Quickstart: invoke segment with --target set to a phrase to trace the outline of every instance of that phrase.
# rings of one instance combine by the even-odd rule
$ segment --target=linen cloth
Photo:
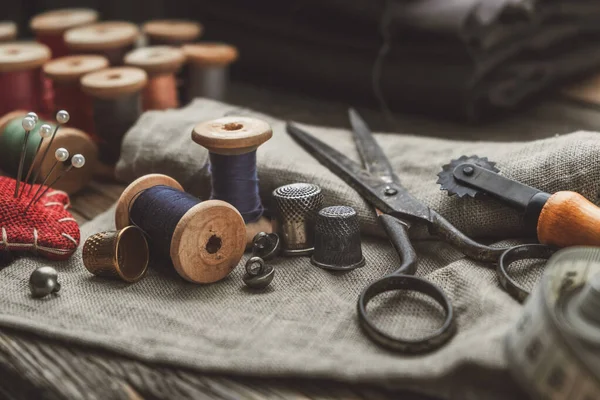
[[[458,335],[444,347],[428,355],[406,356],[380,349],[362,334],[356,320],[356,299],[366,284],[397,268],[400,259],[377,225],[373,210],[353,190],[304,151],[285,133],[285,122],[248,110],[208,100],[197,100],[182,110],[145,113],[125,137],[118,169],[118,178],[129,181],[148,173],[165,173],[180,181],[189,192],[207,199],[211,189],[206,167],[207,151],[191,141],[190,134],[195,123],[228,115],[254,116],[268,121],[274,130],[273,138],[258,149],[258,165],[261,193],[267,208],[271,191],[281,185],[294,182],[313,182],[322,186],[326,205],[343,204],[355,207],[360,217],[366,266],[348,273],[335,274],[313,267],[307,258],[279,258],[272,262],[277,272],[271,288],[260,294],[247,290],[242,282],[243,262],[225,280],[209,285],[196,285],[182,280],[167,262],[154,259],[147,276],[135,285],[92,277],[82,265],[80,248],[70,261],[51,264],[59,270],[62,289],[59,296],[36,301],[30,297],[26,282],[33,268],[47,263],[35,258],[18,259],[0,271],[0,324],[78,343],[105,348],[146,361],[196,369],[200,371],[255,376],[315,377],[404,388],[446,399],[518,398],[520,392],[509,376],[503,346],[505,333],[518,317],[522,307],[501,289],[492,266],[469,260],[448,245],[428,238],[422,229],[415,229],[415,245],[420,259],[417,273],[443,288],[453,303],[458,320]],[[442,165],[464,154],[490,157],[504,175],[549,192],[574,189],[596,203],[599,188],[600,144],[596,132],[577,133],[525,143],[464,142],[385,133],[375,135],[405,186],[418,198],[442,214],[464,232],[480,240],[497,241],[522,237],[522,226],[517,212],[492,200],[457,199],[441,192],[435,182]],[[373,318],[391,330],[410,336],[429,331],[441,323],[441,310],[418,296],[395,295],[378,302],[371,310]],[[352,138],[346,130],[304,125],[304,129],[358,161]],[[114,228],[114,208],[82,227],[82,239],[94,233]]]

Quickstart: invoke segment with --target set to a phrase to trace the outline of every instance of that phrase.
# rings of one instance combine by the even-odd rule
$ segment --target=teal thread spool
[[[62,126],[59,130],[51,146],[49,154],[53,154],[60,147],[67,148],[71,154],[83,154],[86,160],[86,168],[74,169],[56,184],[54,189],[64,191],[70,194],[76,192],[88,184],[92,178],[92,174],[98,158],[98,148],[87,134],[74,128]],[[23,118],[28,113],[24,111],[15,111],[0,118],[0,170],[9,176],[16,177],[24,137],[25,133],[21,124]],[[31,131],[27,145],[27,152],[24,162],[24,174],[28,171],[38,146],[41,140],[39,129],[42,124],[56,125],[40,118],[35,128]],[[54,157],[46,157],[38,176],[38,184],[48,174],[54,162]],[[57,168],[47,181],[52,182],[61,172],[63,168]],[[47,138],[40,148],[40,154],[44,151],[50,142]],[[64,164],[64,168],[70,165],[70,159]]]

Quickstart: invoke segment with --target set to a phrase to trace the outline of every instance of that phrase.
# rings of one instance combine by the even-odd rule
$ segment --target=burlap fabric
[[[452,299],[458,317],[459,333],[446,347],[426,356],[408,357],[383,351],[365,338],[357,326],[355,312],[356,299],[363,286],[396,268],[400,261],[389,243],[381,237],[372,211],[356,193],[293,142],[284,131],[284,122],[246,110],[202,99],[182,110],[146,113],[126,136],[117,174],[126,181],[151,172],[167,173],[180,181],[190,192],[206,198],[209,193],[205,151],[189,139],[194,123],[231,114],[253,115],[271,122],[275,136],[258,150],[261,191],[267,206],[269,193],[279,185],[300,181],[315,182],[322,186],[327,204],[346,204],[357,208],[364,233],[363,248],[368,265],[347,274],[334,274],[312,267],[307,258],[281,258],[273,262],[277,273],[271,289],[259,295],[245,290],[242,280],[243,268],[238,267],[226,280],[204,287],[185,282],[166,263],[154,262],[146,278],[133,285],[91,277],[82,265],[80,249],[69,262],[55,264],[60,271],[63,289],[59,297],[39,302],[30,298],[25,284],[32,269],[42,263],[35,259],[19,260],[0,272],[0,324],[89,345],[100,346],[147,361],[208,371],[246,375],[319,377],[405,388],[450,399],[516,398],[517,390],[508,374],[503,349],[503,337],[520,313],[521,306],[501,290],[492,267],[469,260],[446,244],[426,239],[422,232],[416,231],[416,246],[420,259],[418,274],[440,285]],[[485,155],[495,160],[504,174],[547,191],[575,190],[595,201],[598,192],[600,143],[595,133],[583,132],[538,141],[523,143],[458,142],[396,134],[380,134],[376,136],[405,185],[417,197],[440,212],[470,236],[493,241],[520,236],[521,228],[517,212],[491,201],[449,198],[434,184],[441,165],[463,154]],[[404,297],[379,302],[372,310],[374,317],[394,331],[413,336],[440,323],[440,311],[422,299]],[[306,130],[358,160],[350,135],[345,130],[306,126]],[[113,209],[82,227],[82,237],[114,227]]]

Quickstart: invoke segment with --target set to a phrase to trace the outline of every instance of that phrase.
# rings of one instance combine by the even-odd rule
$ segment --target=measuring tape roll
[[[548,261],[544,275],[525,305],[523,314],[517,323],[509,332],[506,339],[506,350],[511,372],[515,378],[534,398],[552,400],[592,400],[600,398],[600,248],[584,247],[572,247],[558,252]]]

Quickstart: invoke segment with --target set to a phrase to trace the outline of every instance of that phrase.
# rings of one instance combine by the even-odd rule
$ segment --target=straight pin
[[[70,171],[74,168],[78,169],[83,167],[85,164],[85,157],[80,154],[75,154],[71,159],[71,165],[60,174],[54,181],[47,185],[46,189],[42,192],[34,202],[34,203],[38,201],[47,193],[49,189],[56,185],[61,178],[62,178]]]
[[[36,182],[41,171],[41,168],[48,153],[51,147],[55,137],[59,128],[62,124],[66,124],[69,120],[70,116],[68,112],[64,110],[59,110],[56,115],[57,125],[52,135],[49,143],[44,152],[42,157],[39,162],[37,170],[33,178],[32,183]],[[28,195],[30,194],[33,187],[33,183],[28,191]]]
[[[52,127],[48,124],[43,124],[39,129],[39,135],[42,136],[35,153],[34,157],[27,174],[24,180],[24,187],[19,196],[26,190],[26,186],[28,183],[35,166],[40,150],[45,139],[50,137],[52,133]],[[32,187],[35,181],[34,180],[31,184]],[[31,192],[31,186],[28,191]]]
[[[53,172],[60,162],[66,162],[69,158],[69,153],[67,149],[63,148],[58,148],[55,152],[55,157],[56,159],[52,167],[46,176],[43,181],[29,203],[25,210],[25,214],[29,208],[35,201],[34,201],[42,189]]]
[[[14,198],[17,198],[18,196],[23,170],[24,162],[27,150],[27,145],[30,133],[35,127],[36,123],[36,119],[32,116],[29,115],[24,118],[22,122],[22,126],[25,131],[25,137],[24,137],[22,150],[20,155],[20,159],[18,168],[16,185],[14,193]]]

